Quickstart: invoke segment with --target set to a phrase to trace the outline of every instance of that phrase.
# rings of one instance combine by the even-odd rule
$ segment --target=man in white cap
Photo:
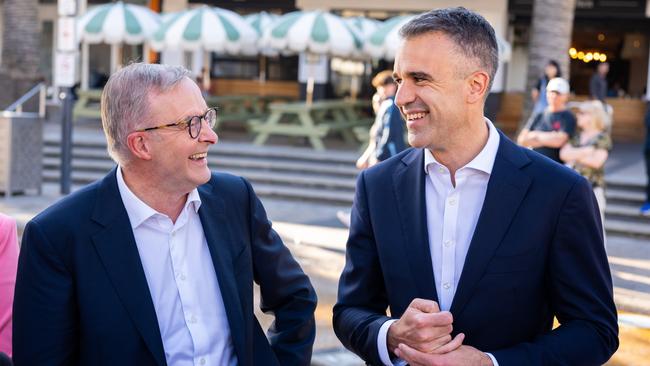
[[[532,149],[542,154],[559,163],[563,163],[560,159],[559,152],[560,148],[573,136],[576,128],[576,119],[572,112],[568,110],[566,105],[570,89],[567,81],[562,78],[554,78],[549,81],[546,90],[548,103],[548,107],[541,113],[534,115],[528,122],[517,138],[517,143],[521,145]]]

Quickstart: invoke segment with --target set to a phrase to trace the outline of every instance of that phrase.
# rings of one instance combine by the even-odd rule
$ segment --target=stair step
[[[606,219],[605,226],[607,233],[620,234],[628,236],[641,237],[646,237],[650,239],[650,225],[641,223],[634,223],[620,220],[612,219]]]
[[[208,158],[210,168],[214,170],[221,170],[228,171],[232,169],[243,170],[251,170],[302,173],[309,175],[317,175],[343,177],[354,181],[359,171],[355,167],[346,165],[296,162],[292,162],[279,160],[268,160],[252,158],[215,156],[210,154]],[[108,158],[97,158],[73,155],[72,165],[74,169],[78,169],[101,170],[106,172],[115,166],[115,162]],[[60,163],[60,156],[45,155],[43,162],[44,168],[59,169]]]
[[[605,191],[606,197],[608,202],[624,202],[628,203],[641,205],[645,200],[645,196],[644,192],[636,191],[631,191],[620,189],[609,188]]]
[[[353,201],[354,196],[354,192],[329,191],[320,189],[277,186],[268,184],[253,183],[253,187],[257,195],[264,197],[272,197],[293,199],[326,202],[339,204],[343,204],[351,206]]]
[[[338,190],[330,190],[320,187],[288,186],[257,182],[252,179],[250,179],[254,189],[259,196],[266,197],[273,197],[335,203],[351,205],[354,197],[354,191]],[[75,185],[84,185],[95,181],[104,177],[105,173],[77,171],[73,171],[72,176],[72,180]],[[47,170],[43,172],[44,181],[49,182],[59,182],[59,171]]]
[[[279,146],[258,146],[246,143],[220,142],[211,148],[211,152],[216,152],[217,155],[228,155],[245,156],[267,158],[309,161],[313,161],[348,164],[354,166],[359,154],[357,151],[337,151],[331,150],[323,152],[314,150],[310,148]],[[73,144],[73,151],[77,150],[87,152],[91,150],[102,151],[108,156],[106,152],[106,143],[91,139],[83,141],[79,141],[75,140]],[[60,145],[58,139],[46,139],[44,142],[44,151],[55,154],[60,153]]]
[[[650,224],[650,217],[645,216],[641,215],[639,210],[639,206],[624,205],[616,204],[610,204],[608,203],[605,210],[606,215],[615,215],[644,220],[647,220],[647,223]]]

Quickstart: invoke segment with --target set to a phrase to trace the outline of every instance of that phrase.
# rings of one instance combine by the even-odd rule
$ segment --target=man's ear
[[[135,132],[127,135],[127,146],[133,155],[138,158],[144,160],[152,160],[152,155],[151,148],[147,139],[144,135],[147,132]]]
[[[484,100],[486,93],[490,93],[488,89],[490,78],[486,72],[482,71],[477,71],[468,76],[468,88],[469,92],[467,96],[467,103],[473,104]]]

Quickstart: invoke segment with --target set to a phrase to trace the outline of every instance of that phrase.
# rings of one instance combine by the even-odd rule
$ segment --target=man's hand
[[[395,351],[400,344],[407,344],[420,352],[429,353],[443,353],[452,351],[460,347],[464,338],[464,334],[459,334],[452,340],[451,334],[453,318],[452,314],[446,311],[441,313],[438,304],[434,301],[419,299],[414,299],[399,320],[393,323],[389,328],[387,334],[387,345],[389,350]]]
[[[494,366],[489,356],[473,347],[463,345],[451,352],[443,354],[429,354],[421,352],[401,343],[395,353],[398,357],[408,362],[410,366],[446,366],[450,365],[459,366]]]

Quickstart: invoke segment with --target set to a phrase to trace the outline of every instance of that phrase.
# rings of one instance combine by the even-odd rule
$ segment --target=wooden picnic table
[[[211,107],[218,107],[218,118],[215,130],[221,122],[239,122],[248,123],[248,120],[265,117],[268,113],[268,105],[272,102],[290,100],[290,97],[269,95],[224,95],[220,96],[210,96],[206,97],[206,103]]]
[[[306,137],[315,150],[324,150],[323,138],[331,132],[339,132],[347,143],[359,143],[353,128],[361,126],[370,127],[372,119],[363,116],[360,112],[363,108],[369,107],[369,102],[365,101],[337,100],[324,100],[311,103],[301,102],[279,103],[272,103],[268,106],[270,113],[267,119],[251,121],[252,129],[257,135],[253,143],[260,145],[264,144],[270,135],[280,135],[296,137]]]

